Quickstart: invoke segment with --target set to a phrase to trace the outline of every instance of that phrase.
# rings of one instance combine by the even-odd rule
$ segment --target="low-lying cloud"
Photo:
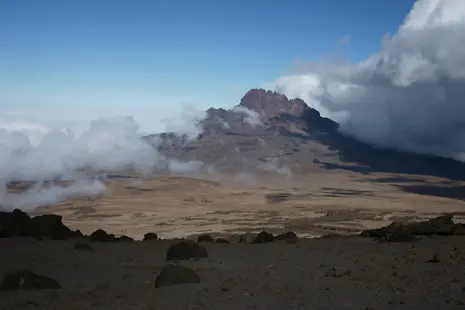
[[[20,208],[29,211],[39,206],[58,203],[72,197],[93,196],[101,194],[106,188],[104,181],[93,178],[103,172],[134,171],[146,178],[156,171],[168,168],[179,173],[190,173],[204,164],[200,161],[183,163],[165,158],[154,146],[159,141],[154,138],[148,143],[142,139],[143,134],[134,119],[130,117],[115,117],[115,118],[95,120],[75,126],[57,129],[37,122],[28,122],[22,118],[19,122],[2,122],[0,130],[0,207],[4,209]],[[177,134],[193,138],[201,132],[197,124],[202,115],[196,112],[189,118],[189,110],[182,115],[180,126],[174,129]],[[30,181],[36,182],[34,186],[20,193],[8,192],[7,187],[12,182]],[[49,184],[44,185],[43,181],[63,181],[67,181],[67,185]]]
[[[275,82],[275,89],[291,98],[299,97],[318,110],[324,115],[334,119],[341,124],[340,130],[344,133],[382,147],[392,147],[405,150],[438,155],[465,161],[465,48],[465,0],[418,0],[395,35],[391,37],[386,35],[382,40],[381,51],[356,64],[308,63],[301,67],[299,74],[282,77]]]
[[[260,126],[263,125],[260,115],[255,111],[254,111],[242,106],[237,106],[232,109],[233,112],[238,113],[246,115],[245,116],[244,120],[246,124],[250,125],[252,127]]]
[[[93,179],[85,179],[81,180],[76,180],[70,184],[61,186],[54,184],[50,184],[44,185],[43,181],[35,184],[29,189],[20,193],[8,193],[5,186],[0,187],[0,207],[7,210],[11,210],[16,208],[27,212],[32,211],[39,206],[51,205],[73,198],[94,197],[100,195],[106,190],[106,186],[102,181]]]
[[[165,132],[172,132],[180,136],[186,137],[188,141],[195,139],[203,132],[203,128],[200,122],[208,116],[206,111],[199,110],[194,106],[185,104],[180,114],[175,117],[167,118],[162,120],[162,122],[165,126]]]

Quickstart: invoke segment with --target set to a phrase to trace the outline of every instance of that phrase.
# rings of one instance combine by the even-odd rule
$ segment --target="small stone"
[[[426,261],[429,263],[438,263],[446,260],[448,257],[447,253],[446,253],[442,251],[437,251],[430,260]]]
[[[170,264],[163,267],[159,275],[156,279],[154,283],[154,287],[158,288],[166,286],[178,284],[193,283],[200,283],[200,277],[196,272],[191,269],[181,265]]]

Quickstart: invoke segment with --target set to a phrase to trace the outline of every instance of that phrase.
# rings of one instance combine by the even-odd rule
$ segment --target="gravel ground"
[[[299,240],[294,244],[279,241],[266,244],[203,244],[208,251],[210,258],[184,261],[180,263],[198,272],[202,283],[174,285],[155,289],[153,283],[162,268],[167,262],[165,258],[167,247],[175,241],[161,241],[102,243],[94,243],[95,252],[74,251],[74,241],[40,241],[29,238],[0,239],[0,277],[9,271],[26,268],[36,273],[54,278],[60,283],[63,289],[54,291],[0,291],[0,309],[225,309],[428,309],[465,309],[465,237],[425,237],[415,243],[378,243],[367,238],[357,237],[336,237],[327,239]],[[438,250],[440,254],[439,263],[427,263]]]

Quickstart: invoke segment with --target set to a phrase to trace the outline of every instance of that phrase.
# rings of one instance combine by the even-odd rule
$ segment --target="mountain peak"
[[[264,119],[269,119],[282,114],[289,114],[293,116],[300,117],[310,108],[301,100],[289,100],[285,95],[272,91],[261,89],[250,89],[243,97],[239,105],[248,109],[256,112]]]

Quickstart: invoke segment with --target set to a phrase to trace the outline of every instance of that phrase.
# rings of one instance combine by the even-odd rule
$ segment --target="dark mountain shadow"
[[[319,164],[327,169],[339,169],[352,171],[360,173],[373,173],[377,172],[441,177],[456,180],[465,180],[465,164],[461,162],[451,159],[428,155],[398,151],[397,150],[377,148],[350,137],[345,136],[336,131],[322,132],[315,132],[308,135],[293,133],[283,129],[280,133],[292,137],[296,137],[311,141],[316,141],[327,146],[332,150],[336,151],[342,164],[328,163],[320,161]],[[355,167],[353,163],[359,164]]]
[[[422,195],[438,197],[458,200],[465,201],[465,188],[462,186],[449,186],[443,187],[445,186],[423,185],[395,185],[396,187],[405,192],[418,194]]]
[[[430,184],[428,180],[412,176],[406,177],[408,176],[394,176],[390,177],[386,177],[372,178],[364,180],[361,180],[361,182],[370,182],[385,183],[389,184],[390,183],[395,183],[392,185],[397,185],[400,183],[421,183]],[[453,185],[454,181],[450,180],[442,180],[440,181],[435,181],[434,184],[445,185]]]

